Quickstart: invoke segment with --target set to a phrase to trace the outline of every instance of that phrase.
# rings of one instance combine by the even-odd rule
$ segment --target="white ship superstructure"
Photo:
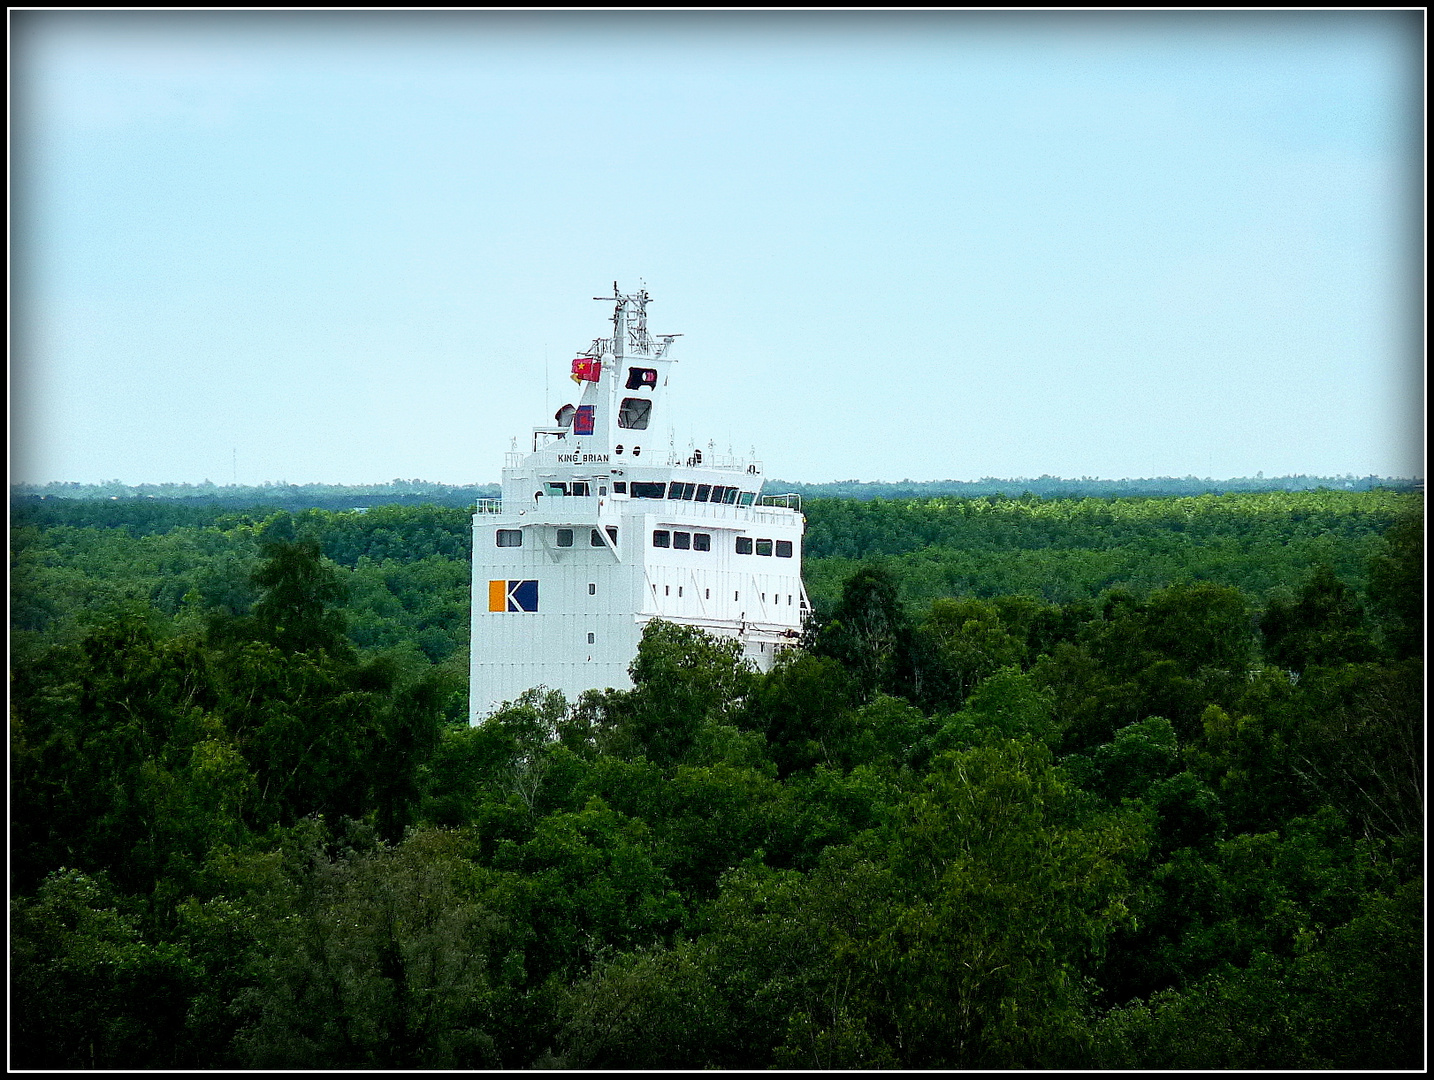
[[[769,669],[778,651],[795,643],[809,606],[801,581],[802,514],[796,496],[764,496],[762,463],[694,448],[678,454],[661,436],[668,424],[665,404],[675,335],[649,335],[646,290],[624,295],[613,286],[614,313],[612,337],[596,339],[571,365],[582,396],[558,410],[551,425],[532,429],[531,448],[509,453],[502,474],[502,500],[480,500],[474,519],[470,716],[475,722],[525,690],[539,685],[561,690],[572,701],[585,689],[631,686],[628,671],[645,624],[656,617],[737,639],[759,670]]]

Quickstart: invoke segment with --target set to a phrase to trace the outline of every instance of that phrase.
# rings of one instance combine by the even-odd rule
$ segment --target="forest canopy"
[[[23,499],[11,505],[11,1065],[26,1068],[1420,1068],[1423,1063],[1423,495],[1405,492],[1313,490],[1168,497],[808,499],[805,577],[817,611],[801,642],[764,675],[748,668],[732,643],[659,620],[647,625],[628,689],[588,693],[575,703],[538,687],[471,728],[466,718],[471,525],[464,507],[427,504],[292,510],[148,500]]]

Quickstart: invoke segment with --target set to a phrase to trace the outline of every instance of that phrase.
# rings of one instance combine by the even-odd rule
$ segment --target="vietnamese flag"
[[[588,358],[577,358],[572,361],[572,377],[575,382],[587,381],[594,382],[599,381],[601,370],[601,361]]]

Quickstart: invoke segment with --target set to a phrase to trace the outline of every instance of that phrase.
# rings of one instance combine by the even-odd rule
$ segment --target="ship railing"
[[[772,524],[786,524],[791,522],[791,516],[795,511],[786,507],[767,507],[755,506],[747,509],[753,522]]]
[[[560,427],[534,427],[533,432],[533,453],[549,448],[558,442],[565,441],[571,429]]]
[[[759,505],[773,507],[783,507],[801,512],[801,495],[797,493],[785,493],[783,494],[768,494],[760,496]]]
[[[476,503],[475,513],[482,514],[502,514],[502,498],[479,498]]]
[[[631,512],[643,512],[665,517],[698,517],[741,522],[790,523],[794,512],[788,508],[753,506],[741,507],[729,504],[716,504],[674,500],[632,500],[621,504],[634,508]]]
[[[710,451],[698,450],[685,453],[669,452],[664,463],[667,467],[692,467],[713,468],[731,471],[739,471],[750,474],[759,475],[763,473],[763,465],[760,460],[743,458],[737,456],[717,454]]]

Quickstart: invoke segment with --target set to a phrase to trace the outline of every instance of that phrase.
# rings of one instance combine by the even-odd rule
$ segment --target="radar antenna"
[[[613,357],[620,360],[626,355],[648,358],[660,358],[664,356],[671,343],[679,334],[658,334],[656,343],[648,330],[646,307],[651,298],[644,286],[634,293],[622,294],[615,280],[612,295],[592,298],[601,301],[614,302],[612,339],[595,339],[588,355],[599,355],[610,347]]]

